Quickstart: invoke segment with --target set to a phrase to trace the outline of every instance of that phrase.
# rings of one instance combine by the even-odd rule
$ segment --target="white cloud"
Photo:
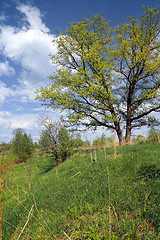
[[[40,119],[43,117],[37,112],[31,113],[27,113],[21,114],[23,113],[17,114],[18,113],[15,114],[8,111],[0,111],[0,142],[4,141],[7,142],[11,141],[11,140],[13,137],[13,131],[18,128],[20,128],[24,129],[27,133],[27,134],[31,134],[32,137],[34,141],[37,141],[39,139],[41,128],[42,128]],[[49,117],[55,121],[59,120],[58,113],[57,111],[57,115],[53,116],[53,112],[50,110],[47,115]]]
[[[14,95],[13,89],[12,91],[10,88],[6,87],[6,83],[5,85],[1,80],[0,82],[0,105],[3,104],[7,96],[8,97]]]
[[[31,134],[34,139],[34,141],[38,139],[40,129],[38,119],[39,119],[39,115],[37,114],[13,114],[9,112],[5,111],[1,111],[0,114],[0,130],[1,134],[0,139],[1,141],[10,142],[13,137],[13,132],[16,128],[20,128],[24,129],[27,133],[31,133]],[[34,137],[35,136],[37,137]]]
[[[39,124],[39,115],[37,114],[13,114],[10,112],[5,111],[1,111],[0,114],[0,130],[1,134],[0,139],[1,141],[10,142],[13,137],[13,131],[18,128],[20,128],[24,129],[27,133],[31,133],[32,137],[37,135],[36,139],[34,138],[35,141],[39,135],[40,127],[38,126]]]
[[[37,123],[39,116],[38,114],[12,114],[11,112],[3,111],[1,112],[0,113],[0,126],[4,127],[5,128],[15,129],[18,128],[31,129],[37,127]]]
[[[49,30],[42,21],[41,19],[42,15],[38,8],[29,6],[27,5],[23,5],[23,4],[16,8],[22,13],[25,14],[25,19],[30,25],[31,29],[36,29],[37,31],[37,29],[41,30],[45,32],[49,32]]]
[[[21,5],[16,9],[25,15],[24,22],[21,28],[14,27],[12,26],[0,25],[0,49],[6,58],[18,64],[21,69],[21,73],[17,77],[18,85],[16,93],[24,97],[22,98],[28,100],[34,99],[34,92],[35,88],[42,86],[47,83],[48,79],[47,77],[51,74],[53,70],[53,66],[51,64],[50,58],[47,54],[56,52],[56,47],[50,42],[54,39],[54,35],[50,34],[48,29],[42,21],[42,16],[38,8],[30,6],[25,5]],[[0,63],[0,70],[3,69],[2,74],[14,74],[14,69],[9,66],[9,62],[7,61],[4,63]]]
[[[12,119],[10,119],[9,118],[8,123],[12,129],[18,128],[31,129],[35,127],[37,127],[36,121],[37,119],[36,120],[36,115],[32,114],[22,114],[20,115],[16,115],[12,116]]]
[[[0,105],[5,104],[6,98],[10,105],[9,109],[11,109],[13,104],[12,112],[2,111],[0,113],[0,140],[8,142],[13,138],[13,130],[19,127],[24,129],[27,133],[31,133],[34,136],[39,136],[40,127],[38,126],[40,117],[43,111],[34,111],[32,114],[32,108],[30,112],[31,113],[23,112],[27,102],[32,102],[35,98],[34,89],[46,85],[48,80],[47,76],[51,75],[53,70],[50,57],[47,55],[50,53],[55,53],[57,49],[51,42],[55,36],[51,34],[42,20],[42,16],[38,8],[21,4],[17,9],[21,15],[23,14],[24,18],[20,20],[21,27],[10,25],[0,24],[0,54],[3,54],[3,61],[0,62],[0,76],[2,76],[0,83]],[[53,117],[53,112],[49,111],[46,112]],[[57,113],[54,113],[56,119],[58,118]],[[14,73],[14,78],[9,76],[13,76]],[[14,70],[12,66],[15,66]],[[12,78],[14,81],[12,84]]]
[[[2,117],[10,116],[12,114],[10,112],[6,111],[0,111],[0,119],[4,118]],[[0,123],[1,125],[1,121]]]
[[[15,73],[15,72],[14,68],[9,66],[9,62],[7,61],[3,62],[0,62],[0,76],[4,75],[8,76],[16,74]]]

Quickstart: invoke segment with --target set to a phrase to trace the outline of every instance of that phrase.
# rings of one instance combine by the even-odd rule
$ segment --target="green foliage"
[[[160,131],[158,132],[156,132],[152,130],[151,131],[150,129],[148,138],[149,142],[160,142]]]
[[[73,145],[72,136],[70,136],[66,128],[64,127],[60,128],[60,129],[58,133],[59,151],[59,155],[60,155],[61,162],[65,161],[71,154],[73,147]]]
[[[87,147],[91,145],[90,141],[89,140],[85,140],[84,142],[83,140],[83,146]]]
[[[101,143],[100,139],[95,139],[92,144],[94,146],[101,145]]]
[[[133,139],[133,143],[137,144],[141,144],[145,142],[146,141],[147,141],[146,137],[145,137],[142,135],[138,135],[137,137]]]
[[[70,156],[72,151],[73,145],[72,137],[64,126],[59,122],[54,122],[54,124],[51,120],[47,119],[43,122],[43,126],[44,128],[41,132],[39,143],[42,149],[42,152],[45,153],[49,153],[53,161],[56,161],[57,165],[58,164],[64,161]]]
[[[79,133],[75,135],[74,135],[72,140],[73,144],[74,149],[75,148],[79,148],[85,146],[90,146],[91,145],[89,141],[90,140],[83,141],[81,138],[80,134]]]
[[[13,133],[12,147],[13,153],[15,153],[18,157],[20,161],[23,161],[30,157],[31,157],[32,154],[34,149],[33,141],[32,140],[31,135],[27,135],[23,129],[19,128],[18,127]]]
[[[2,142],[0,145],[0,153],[4,150],[10,150],[11,146],[11,144],[9,143]]]
[[[83,146],[84,143],[82,139],[80,138],[77,138],[73,139],[73,144],[74,148],[78,148],[82,146]]]
[[[95,127],[102,126],[116,131],[120,144],[123,142],[122,130],[122,126],[126,125],[125,141],[130,143],[131,133],[131,129],[143,126],[156,126],[160,122],[149,114],[160,109],[160,94],[159,96],[160,82],[159,77],[160,71],[160,67],[159,63],[160,59],[159,53],[160,47],[159,37],[160,21],[160,11],[156,8],[151,9],[144,7],[141,18],[130,17],[128,23],[117,26],[114,28],[109,26],[109,21],[105,19],[100,15],[92,16],[91,20],[87,19],[72,23],[68,28],[65,33],[60,33],[54,42],[59,50],[55,55],[51,55],[52,63],[58,67],[50,78],[51,82],[49,87],[37,90],[37,99],[41,100],[43,105],[56,109],[67,110],[67,116],[70,121],[71,125],[78,127],[81,123],[87,127]]]
[[[103,132],[102,135],[100,138],[94,140],[92,144],[94,147],[94,145],[105,146],[107,144],[113,144],[113,138],[112,137],[108,137],[106,138]]]
[[[107,158],[104,157],[104,151],[97,151],[97,162],[91,162],[90,154],[79,156],[74,156],[50,171],[41,172],[41,159],[35,158],[16,166],[12,171],[6,172],[3,177],[6,187],[2,187],[2,207],[3,219],[15,226],[22,229],[25,224],[28,217],[28,213],[24,207],[22,207],[8,189],[8,187],[27,209],[30,210],[32,205],[35,204],[34,199],[36,200],[36,207],[34,206],[33,214],[24,232],[28,234],[34,239],[61,239],[66,238],[66,234],[72,239],[125,239],[131,240],[148,239],[152,240],[159,239],[160,225],[160,211],[159,207],[160,199],[160,190],[159,186],[160,182],[159,174],[160,164],[160,143],[146,143],[139,145],[128,145],[117,147],[117,157],[113,158],[114,147],[106,148],[106,152]],[[3,221],[3,236],[4,240],[17,239],[19,234],[15,228]],[[29,176],[26,172],[30,172],[30,177],[32,184],[31,190],[28,189]],[[25,235],[22,235],[21,240],[27,239]],[[34,216],[40,221],[35,221]],[[53,233],[52,238],[48,235]],[[46,232],[43,227],[48,230]]]

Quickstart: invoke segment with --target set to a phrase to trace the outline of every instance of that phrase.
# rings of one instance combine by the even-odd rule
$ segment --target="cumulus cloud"
[[[50,63],[50,59],[48,55],[50,53],[54,51],[54,49],[51,42],[53,40],[53,36],[36,29],[21,30],[17,30],[13,27],[3,26],[0,27],[1,32],[0,37],[0,47],[3,52],[4,55],[14,61],[20,64],[21,64],[21,66],[27,70],[38,72],[38,71],[43,72],[46,66],[48,70],[50,66],[51,67]]]
[[[37,123],[36,123],[39,116],[38,114],[13,114],[10,112],[6,111],[2,111],[1,113],[0,111],[0,126],[3,126],[5,128],[9,128],[14,129],[18,128],[31,129],[35,127],[37,127]]]
[[[0,137],[0,141],[4,141],[7,142],[11,141],[11,140],[13,136],[13,131],[18,128],[20,128],[24,129],[29,135],[30,133],[34,141],[38,141],[40,134],[40,133],[42,126],[41,120],[39,120],[43,118],[39,112],[45,110],[42,108],[38,109],[32,109],[33,111],[33,113],[14,113],[7,111],[0,111],[0,133],[1,133]],[[57,121],[59,119],[58,115],[58,111],[57,113],[54,117],[53,114],[53,113],[50,109],[47,114],[47,116],[53,120],[53,121]],[[45,115],[43,116],[44,118],[45,116]]]
[[[20,5],[17,9],[20,13],[24,15],[23,21],[23,25],[19,28],[11,26],[0,25],[0,50],[6,58],[15,63],[19,65],[21,69],[21,73],[17,76],[17,80],[19,84],[17,88],[22,90],[17,92],[23,92],[29,99],[33,98],[34,94],[33,93],[35,88],[41,86],[46,83],[48,74],[49,76],[52,72],[53,68],[50,61],[49,53],[53,53],[56,51],[56,47],[50,42],[54,39],[54,35],[50,34],[48,29],[42,21],[42,16],[38,8],[26,5]],[[9,66],[9,62],[0,63],[1,76],[3,74],[14,74],[15,72],[13,68]]]
[[[6,98],[6,97],[13,96],[14,95],[14,91],[7,87],[6,88],[6,84],[1,81],[0,82],[0,104],[1,106],[4,102]]]
[[[32,133],[32,137],[33,137],[36,141],[39,135],[40,128],[38,124],[38,120],[39,116],[38,114],[13,114],[10,112],[6,111],[2,111],[1,113],[0,111],[0,128],[1,136],[0,136],[2,140],[8,142],[12,139],[13,135],[13,131],[18,128],[22,128],[23,129],[28,133]],[[34,137],[35,136],[37,137]]]
[[[22,13],[26,15],[25,16],[24,20],[28,22],[30,25],[31,29],[33,29],[37,30],[37,29],[41,30],[45,32],[49,32],[49,30],[42,21],[41,19],[42,15],[39,9],[35,7],[33,7],[26,5],[23,4],[16,8]]]
[[[2,76],[0,83],[0,105],[4,105],[6,100],[10,105],[8,109],[12,108],[11,112],[3,111],[0,112],[0,131],[1,133],[0,140],[7,142],[11,140],[13,135],[12,133],[14,129],[21,127],[27,132],[32,134],[32,136],[39,136],[40,129],[38,125],[42,110],[36,111],[36,112],[31,109],[29,113],[25,112],[23,110],[27,103],[33,102],[35,98],[35,89],[46,85],[48,80],[47,76],[51,75],[53,70],[50,57],[47,55],[50,53],[55,53],[57,50],[51,41],[56,37],[51,34],[49,30],[42,19],[43,16],[38,8],[28,5],[21,4],[16,8],[21,17],[21,19],[17,25],[17,26],[2,24],[0,22],[0,54],[3,55],[0,62],[0,76]],[[53,112],[48,116],[53,115]],[[0,20],[6,20],[4,18]]]
[[[9,66],[9,62],[7,61],[3,62],[0,62],[0,76],[4,75],[8,76],[16,74],[15,73],[15,72],[14,68]]]

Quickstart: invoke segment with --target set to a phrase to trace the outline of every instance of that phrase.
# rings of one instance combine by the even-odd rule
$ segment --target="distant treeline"
[[[2,156],[2,152],[5,152],[6,158],[11,159],[7,162],[13,161],[17,163],[23,162],[32,157],[36,155],[39,155],[49,159],[53,165],[55,164],[57,165],[63,162],[74,153],[86,151],[87,149],[90,151],[97,148],[97,149],[117,145],[116,141],[115,136],[109,137],[105,137],[104,132],[101,136],[94,140],[92,144],[89,140],[83,141],[80,134],[75,134],[67,129],[61,122],[53,122],[47,119],[43,123],[43,129],[40,133],[40,137],[38,142],[33,142],[31,135],[26,133],[24,129],[18,128],[13,131],[13,140],[9,143],[4,142],[0,144],[0,153]],[[146,142],[160,142],[160,131],[156,131],[150,130],[147,137],[141,135],[135,136],[137,137],[132,138],[132,144],[140,144]]]

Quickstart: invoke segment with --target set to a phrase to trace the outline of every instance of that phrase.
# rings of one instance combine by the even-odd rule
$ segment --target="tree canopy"
[[[41,131],[39,143],[42,148],[42,152],[45,153],[49,153],[53,160],[55,160],[57,164],[59,164],[64,161],[70,156],[73,145],[72,137],[64,126],[59,122],[51,122],[53,121],[49,119],[45,119],[43,122],[43,130]]]
[[[121,145],[123,142],[123,130],[125,130],[125,138],[126,142],[130,141],[132,129],[143,126],[155,126],[159,124],[158,120],[150,114],[160,110],[160,56],[159,52],[160,48],[160,12],[158,8],[150,9],[144,6],[141,18],[130,17],[128,23],[119,25],[115,27],[111,27],[109,21],[98,14],[90,19],[83,19],[70,25],[64,34],[61,32],[53,43],[57,45],[58,52],[54,55],[51,55],[52,62],[56,68],[52,76],[50,76],[51,83],[48,87],[37,90],[37,98],[45,105],[54,109],[67,110],[69,122],[74,126],[83,125],[87,127],[94,127],[103,126],[108,129],[115,130],[119,139]]]
[[[12,146],[13,152],[18,156],[20,161],[24,161],[28,158],[31,157],[34,147],[33,141],[31,137],[31,135],[27,135],[25,131],[23,129],[19,128],[17,128],[17,129],[13,131],[13,135]]]

